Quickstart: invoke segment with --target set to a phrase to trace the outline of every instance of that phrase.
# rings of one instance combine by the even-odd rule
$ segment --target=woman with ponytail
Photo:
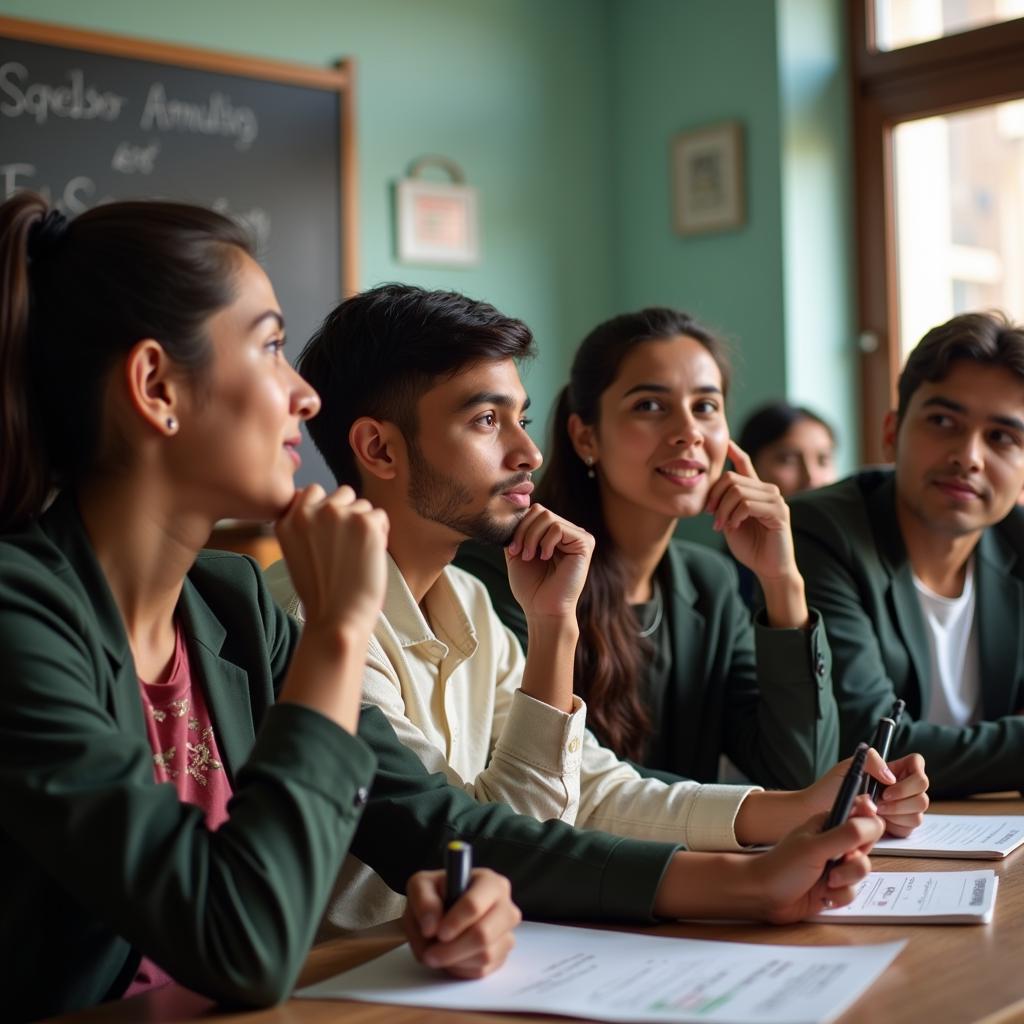
[[[207,210],[169,203],[112,202],[68,222],[37,196],[22,192],[0,206],[0,772],[0,862],[6,890],[0,905],[6,1019],[22,1020],[77,1009],[175,980],[208,996],[237,1003],[266,1004],[284,997],[295,981],[363,810],[379,753],[356,735],[363,661],[384,592],[387,519],[344,487],[328,497],[318,486],[295,492],[300,422],[318,412],[319,398],[283,357],[284,323],[273,290],[239,226]],[[445,915],[445,942],[418,914],[441,921],[442,875],[431,871],[410,879],[409,931],[419,956],[461,974],[483,974],[503,959],[517,915],[501,877],[480,871],[470,886],[473,897]],[[200,550],[218,518],[272,519],[308,612],[304,632],[274,606],[251,559]],[[380,829],[362,845],[390,856],[394,836]],[[393,866],[396,887],[409,877]],[[423,837],[409,835],[422,856]]]
[[[730,441],[725,409],[731,368],[722,342],[687,314],[669,308],[649,308],[601,323],[582,342],[554,411],[545,470],[535,495],[539,502],[590,532],[597,540],[586,585],[577,607],[580,631],[575,664],[575,691],[587,701],[588,725],[600,741],[650,775],[670,781],[678,775],[707,783],[717,782],[724,754],[754,783],[791,790],[808,787],[837,764],[838,720],[830,682],[830,655],[819,615],[808,608],[793,554],[788,508],[776,487],[759,480],[745,453]],[[710,548],[673,539],[677,521],[710,512],[735,558],[756,573],[767,602],[754,624],[738,593],[735,570],[728,560]],[[526,643],[524,623],[509,590],[500,552],[466,545],[457,563],[482,578],[503,621]],[[926,784],[921,759],[913,756],[891,766],[901,780],[879,810],[892,827],[912,827]],[[808,814],[817,812],[830,787],[808,789]]]

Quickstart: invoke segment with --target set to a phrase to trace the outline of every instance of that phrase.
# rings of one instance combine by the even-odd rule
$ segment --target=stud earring
[[[172,433],[176,433],[178,426],[176,418],[172,416],[168,416],[165,421],[168,432]]]
[[[596,475],[594,468],[594,461],[593,457],[588,455],[585,459],[585,462],[588,468],[587,471],[587,477],[590,479],[594,479]]]

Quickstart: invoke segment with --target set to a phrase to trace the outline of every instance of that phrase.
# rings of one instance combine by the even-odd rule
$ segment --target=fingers
[[[331,629],[344,622],[362,625],[375,623],[382,603],[386,578],[386,551],[389,526],[387,514],[357,496],[351,487],[343,486],[327,496],[318,484],[298,490],[276,525],[276,532],[296,591],[303,604],[307,627],[322,626]]]
[[[728,446],[727,453],[733,464],[737,473],[745,477],[755,480],[760,479],[754,467],[750,457],[738,444],[735,440],[730,439]]]
[[[850,815],[846,822],[816,836],[817,844],[816,852],[826,860],[836,860],[853,850],[870,849],[883,833],[884,825],[882,821],[877,815],[875,806],[868,797],[863,795],[857,797]],[[809,827],[821,827],[826,816],[820,815],[808,822]]]
[[[509,555],[517,555],[524,561],[529,561],[535,557],[541,560],[549,560],[556,550],[568,554],[590,554],[594,544],[593,539],[587,531],[563,519],[543,506],[535,503],[530,508],[519,524],[508,548]]]
[[[887,832],[898,837],[905,837],[921,824],[930,802],[927,792],[928,780],[924,770],[924,759],[918,754],[911,754],[890,763],[890,773],[896,781],[888,785],[879,797],[878,812],[885,820]],[[871,773],[882,782],[886,781],[878,772]]]
[[[912,834],[914,830],[922,824],[923,814],[917,815],[895,816],[884,816],[886,833],[896,838],[905,838]]]
[[[301,523],[310,523],[327,510],[334,512],[345,511],[358,514],[368,514],[374,512],[386,522],[386,514],[379,510],[375,510],[369,501],[357,497],[353,489],[347,485],[343,485],[330,495],[326,495],[323,488],[317,483],[296,491],[290,504],[274,526],[280,538],[282,531],[288,533]]]
[[[748,518],[753,518],[767,526],[779,529],[788,526],[789,519],[788,508],[777,486],[773,484],[763,482],[756,478],[750,479],[735,473],[725,473],[712,488],[705,507],[715,518],[714,528],[718,531],[735,528]]]
[[[734,482],[739,479],[761,483],[760,479],[755,471],[751,460],[745,451],[738,446],[735,441],[730,439],[727,452],[734,465],[734,472],[726,472],[714,483],[709,494],[706,510],[713,513],[720,497],[729,482]]]
[[[875,748],[869,748],[864,767],[866,773],[886,786],[896,784],[897,778]]]
[[[472,871],[470,885],[463,897],[458,900],[445,915],[438,928],[438,939],[446,944],[457,941],[468,931],[484,921],[488,922],[485,931],[490,935],[498,926],[513,927],[521,920],[521,916],[511,897],[511,884],[506,877],[489,869],[477,868]]]
[[[923,815],[929,807],[930,800],[926,792],[914,790],[904,793],[890,793],[888,788],[879,799],[878,805],[879,813],[887,818],[896,815],[905,814],[912,814]],[[897,789],[894,785],[893,790]]]
[[[858,851],[849,855],[833,867],[826,878],[817,884],[811,895],[811,905],[829,909],[848,905],[855,899],[858,885],[867,877],[871,869],[870,860],[866,852]]]
[[[415,874],[410,878],[406,888],[407,901],[405,919],[414,926],[417,936],[427,940],[436,937],[438,926],[444,914],[443,893],[445,882],[445,873],[441,871],[422,871]]]
[[[891,773],[896,781],[887,788],[883,796],[883,801],[898,801],[925,794],[928,788],[929,781],[925,771],[925,761],[921,755],[914,753],[889,763]]]
[[[858,884],[870,873],[871,868],[870,859],[867,853],[857,850],[848,855],[831,869],[825,882],[828,897],[836,902],[835,891],[849,888],[851,892],[850,899],[852,899],[852,890]]]
[[[522,915],[512,901],[510,884],[505,877],[487,869],[474,869],[470,885],[463,897],[445,914],[440,914],[444,872],[421,872],[411,878],[407,889],[409,901],[404,922],[414,954],[428,966],[443,969],[457,977],[482,977],[503,963],[514,944],[513,932]]]

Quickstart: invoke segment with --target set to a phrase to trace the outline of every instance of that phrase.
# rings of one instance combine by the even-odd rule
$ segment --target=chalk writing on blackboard
[[[50,117],[67,118],[74,120],[88,120],[98,118],[109,121],[118,119],[126,98],[110,91],[102,91],[92,84],[87,84],[84,73],[76,68],[67,72],[68,83],[59,85],[30,81],[28,68],[15,60],[0,65],[0,115],[15,118],[27,115],[40,124],[45,124]]]

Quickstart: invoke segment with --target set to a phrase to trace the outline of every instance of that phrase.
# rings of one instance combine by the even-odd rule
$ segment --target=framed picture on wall
[[[410,178],[399,182],[396,191],[397,235],[398,260],[404,263],[455,266],[475,266],[480,260],[477,200],[476,188],[460,184],[434,183]]]
[[[673,139],[671,167],[675,230],[683,236],[738,228],[745,223],[744,147],[742,126],[739,121],[729,121],[682,133]]]

